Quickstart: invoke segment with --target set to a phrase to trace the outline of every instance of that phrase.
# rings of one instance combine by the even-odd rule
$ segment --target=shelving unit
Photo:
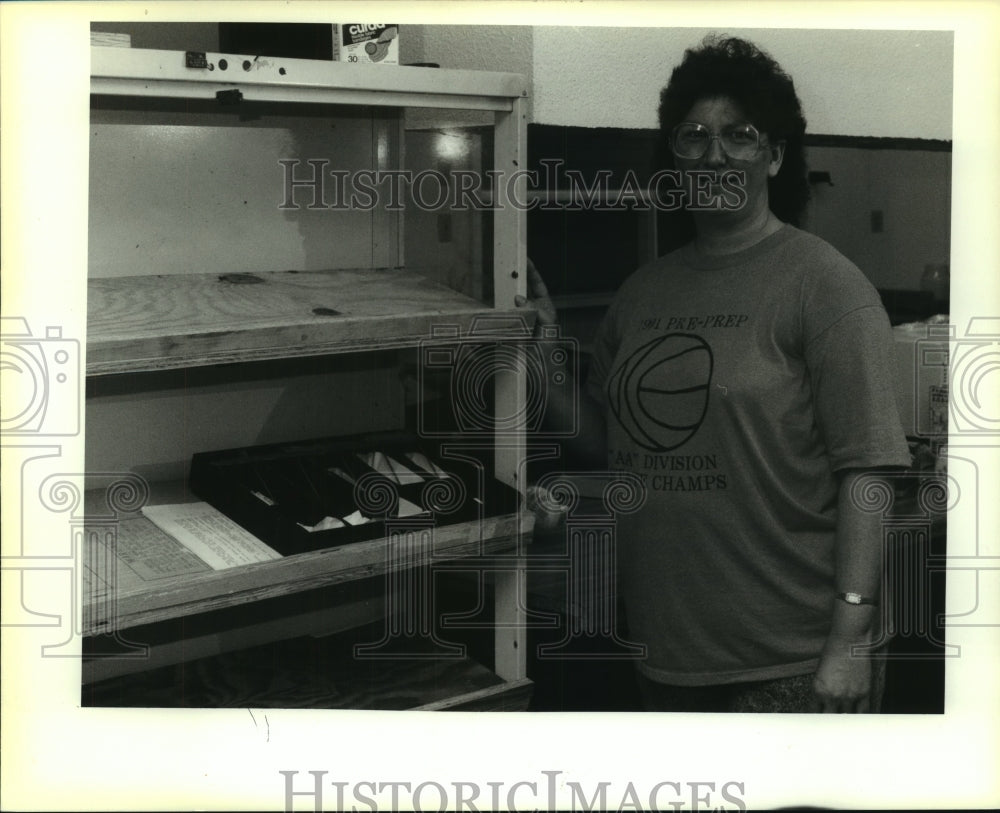
[[[91,382],[200,367],[415,348],[429,342],[450,343],[466,338],[479,318],[506,317],[511,329],[497,328],[490,338],[521,337],[533,314],[514,309],[514,295],[525,294],[525,213],[509,205],[494,208],[492,302],[480,302],[432,280],[415,268],[390,267],[209,273],[201,266],[188,273],[157,273],[155,268],[123,276],[94,276],[89,280],[87,370]],[[386,604],[370,585],[389,582],[396,571],[450,563],[488,570],[493,582],[494,679],[456,684],[455,692],[444,691],[438,675],[431,696],[414,695],[408,705],[429,708],[507,708],[525,703],[531,687],[525,673],[523,544],[531,537],[531,517],[518,513],[435,527],[431,542],[397,538],[393,543],[413,547],[404,558],[387,559],[387,539],[376,539],[223,570],[192,573],[150,581],[149,586],[120,591],[114,586],[113,555],[100,560],[96,549],[127,541],[129,532],[150,533],[151,524],[134,510],[108,511],[105,492],[90,492],[86,540],[96,566],[111,577],[84,595],[83,626],[86,636],[128,639],[129,631],[144,630],[325,588],[364,582],[369,593],[324,612],[258,621],[241,628],[152,646],[146,658],[94,657],[84,662],[84,684],[289,637],[314,629],[322,633],[347,630],[378,619]],[[492,111],[494,115],[494,167],[503,172],[517,170],[526,151],[525,84],[520,75],[388,66],[360,66],[305,60],[92,47],[91,95],[139,100],[139,106],[183,100],[260,105],[419,107]],[[525,435],[507,431],[492,451],[496,480],[517,488],[522,478]],[[524,372],[497,381],[494,404],[498,415],[512,415],[526,397]],[[195,500],[184,482],[151,483],[150,504]],[[383,168],[385,132],[374,149]],[[523,199],[525,179],[517,178],[511,189]],[[377,696],[364,699],[363,707],[380,708]],[[435,338],[434,327],[447,324],[448,334]],[[114,442],[108,438],[88,437],[88,443]],[[384,707],[400,708],[398,697]]]

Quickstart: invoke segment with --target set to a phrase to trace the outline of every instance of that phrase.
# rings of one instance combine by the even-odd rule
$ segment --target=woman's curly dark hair
[[[804,141],[806,124],[792,79],[771,56],[750,42],[738,38],[709,35],[698,48],[686,49],[682,62],[674,69],[667,85],[660,93],[659,120],[660,134],[657,158],[658,167],[673,168],[673,157],[669,144],[670,133],[699,99],[723,96],[730,98],[744,110],[750,121],[773,141],[783,140],[786,144],[782,166],[778,174],[769,180],[769,203],[774,214],[784,221],[798,226],[809,196]]]

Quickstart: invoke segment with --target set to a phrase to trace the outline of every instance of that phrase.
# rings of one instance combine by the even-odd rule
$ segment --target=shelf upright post
[[[498,172],[494,190],[494,307],[505,309],[514,306],[514,297],[527,295],[526,251],[527,151],[526,103],[524,96],[513,98],[510,112],[495,113],[495,168]],[[525,677],[527,668],[526,603],[526,572],[524,559],[519,555],[511,558],[508,568],[495,572],[495,672],[507,681]],[[495,477],[525,493],[526,426],[522,425],[514,431],[498,427],[495,446]],[[523,415],[527,396],[525,353],[522,346],[518,351],[522,362],[512,375],[496,377],[495,414],[499,416]]]
[[[525,165],[527,142],[525,102],[524,98],[514,98],[510,112],[496,113],[495,136],[495,168],[498,172],[494,194],[494,307],[505,310],[514,307],[515,296],[527,296],[526,250],[527,246],[526,226],[527,172]],[[526,485],[518,481],[525,454],[525,427],[513,432],[506,426],[497,435],[497,478],[523,492]],[[512,416],[522,413],[527,393],[526,369],[523,363],[514,375],[497,379],[495,402],[497,416]]]

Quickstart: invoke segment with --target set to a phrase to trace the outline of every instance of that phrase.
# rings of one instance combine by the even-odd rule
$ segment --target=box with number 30
[[[361,63],[398,64],[399,45],[398,26],[391,24],[341,24],[336,26],[336,43],[337,59],[344,62]]]

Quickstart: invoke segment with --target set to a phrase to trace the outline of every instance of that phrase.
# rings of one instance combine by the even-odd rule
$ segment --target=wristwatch
[[[837,598],[850,605],[876,605],[878,604],[877,600],[866,597],[856,592],[841,592],[836,595]]]

